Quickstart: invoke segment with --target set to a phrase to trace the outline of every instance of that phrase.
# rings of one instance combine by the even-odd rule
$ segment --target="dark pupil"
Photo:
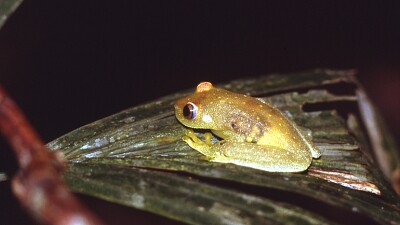
[[[184,117],[188,119],[192,119],[193,113],[192,114],[193,106],[189,104],[187,104],[183,109],[183,113]]]

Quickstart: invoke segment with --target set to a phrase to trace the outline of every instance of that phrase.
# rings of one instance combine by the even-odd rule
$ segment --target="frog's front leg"
[[[182,137],[182,140],[186,142],[190,147],[198,151],[207,157],[208,160],[212,160],[216,157],[220,157],[221,155],[222,154],[218,151],[219,150],[214,148],[213,144],[211,143],[211,139],[213,135],[209,132],[204,134],[205,140],[206,141],[203,141],[196,136],[193,130],[189,129],[188,128],[185,132],[185,136]]]

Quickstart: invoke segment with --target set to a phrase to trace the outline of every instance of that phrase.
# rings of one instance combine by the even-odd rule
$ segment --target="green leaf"
[[[316,70],[297,74],[285,75],[273,75],[251,79],[233,81],[219,86],[236,92],[245,93],[265,99],[283,111],[307,131],[311,131],[314,143],[320,148],[322,155],[320,159],[314,160],[308,171],[300,173],[271,173],[235,165],[210,162],[204,159],[201,154],[191,148],[181,140],[185,129],[174,117],[173,103],[177,99],[193,91],[191,90],[178,93],[129,109],[82,127],[47,144],[50,149],[63,151],[68,160],[68,168],[63,177],[74,191],[148,211],[191,224],[332,224],[341,220],[333,218],[325,218],[327,214],[318,209],[318,204],[324,204],[333,209],[339,209],[351,214],[362,215],[383,224],[397,224],[400,220],[399,200],[380,170],[374,162],[370,146],[357,109],[360,99],[356,93],[360,91],[353,71]],[[292,199],[278,198],[264,194],[272,191],[295,197]],[[295,202],[295,198],[303,198],[315,203],[310,209],[305,202]],[[346,94],[334,90],[346,86]],[[336,103],[354,107],[336,107]],[[394,161],[398,163],[398,157],[394,156]]]
[[[2,181],[6,181],[8,179],[6,174],[1,172],[0,173],[0,183]]]
[[[17,8],[22,2],[22,0],[0,0],[0,30],[10,16]]]

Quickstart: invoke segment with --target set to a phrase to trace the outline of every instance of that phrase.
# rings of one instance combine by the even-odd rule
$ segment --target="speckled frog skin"
[[[226,90],[213,87],[210,82],[202,82],[197,87],[195,92],[191,95],[178,100],[175,104],[175,110],[176,118],[184,125],[190,128],[201,129],[208,129],[217,136],[224,139],[214,144],[211,143],[212,133],[205,133],[205,142],[198,138],[191,129],[187,130],[183,139],[189,146],[203,154],[211,161],[223,163],[229,163],[271,172],[298,172],[306,170],[310,165],[313,158],[320,158],[320,151],[312,142],[309,137],[302,134],[298,126],[280,111],[268,103],[246,95],[231,92]]]

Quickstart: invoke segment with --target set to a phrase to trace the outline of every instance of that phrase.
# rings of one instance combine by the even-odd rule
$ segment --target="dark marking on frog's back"
[[[258,118],[254,118],[251,116],[247,116],[242,112],[239,110],[233,110],[229,115],[228,119],[231,130],[240,135],[241,135],[246,138],[248,142],[257,143],[261,137],[263,137],[264,133],[268,131],[268,124],[267,124]]]

